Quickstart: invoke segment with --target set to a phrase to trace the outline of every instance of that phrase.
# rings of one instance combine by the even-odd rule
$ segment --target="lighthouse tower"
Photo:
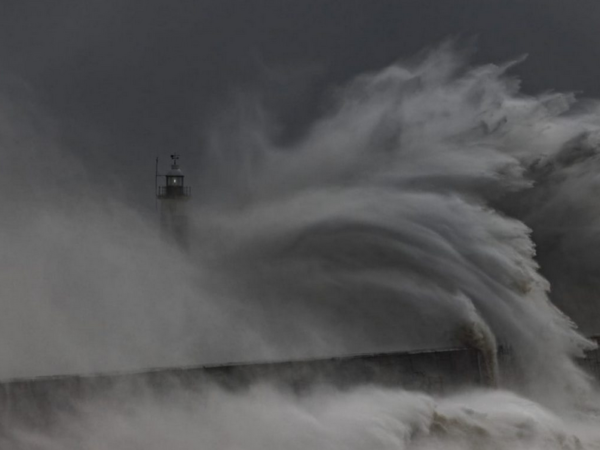
[[[187,250],[189,242],[189,227],[187,213],[187,202],[191,197],[191,188],[185,185],[184,180],[184,175],[178,164],[179,154],[171,154],[172,163],[171,169],[165,176],[165,185],[156,187],[156,195],[160,205],[160,219],[161,233],[165,238],[174,242],[179,245],[182,249]],[[159,176],[157,170],[156,175],[157,181]]]

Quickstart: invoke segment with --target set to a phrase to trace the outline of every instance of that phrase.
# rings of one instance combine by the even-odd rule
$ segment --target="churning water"
[[[272,142],[267,117],[256,104],[242,101],[216,121],[202,177],[190,182],[202,187],[202,204],[193,213],[192,247],[186,256],[158,241],[153,224],[128,206],[101,198],[80,164],[27,118],[29,109],[4,111],[2,147],[7,157],[36,162],[26,171],[3,169],[3,184],[25,179],[23,190],[4,202],[15,212],[1,222],[0,287],[7,311],[0,317],[0,370],[4,377],[112,370],[164,365],[321,356],[454,345],[466,340],[491,354],[499,341],[512,347],[523,380],[518,392],[476,391],[445,398],[373,387],[341,392],[323,387],[300,396],[262,385],[236,395],[216,389],[200,392],[174,392],[169,398],[148,396],[84,405],[49,435],[17,429],[3,447],[47,449],[454,449],[565,449],[600,448],[595,388],[573,360],[593,346],[548,299],[549,283],[539,273],[529,229],[521,220],[544,227],[561,223],[568,238],[592,248],[600,241],[594,232],[568,231],[568,223],[600,226],[598,208],[591,199],[600,184],[593,169],[598,166],[600,108],[592,102],[576,105],[572,95],[548,94],[531,97],[520,94],[518,82],[506,74],[507,66],[468,67],[457,53],[445,47],[417,61],[399,63],[377,73],[361,76],[336,93],[328,110],[299,141],[282,149]],[[593,259],[576,263],[578,272],[592,271]],[[48,180],[48,173],[63,173],[68,167],[68,175]],[[568,301],[596,301],[590,295]]]

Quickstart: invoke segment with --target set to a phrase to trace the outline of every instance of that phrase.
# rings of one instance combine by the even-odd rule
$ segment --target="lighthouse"
[[[179,166],[178,162],[179,158],[179,154],[171,154],[172,163],[171,169],[164,177],[164,185],[158,187],[158,179],[161,175],[158,174],[158,157],[157,162],[156,178],[157,182],[156,189],[156,195],[159,205],[160,224],[161,232],[164,238],[175,243],[185,250],[188,250],[189,240],[189,228],[187,212],[187,203],[191,196],[191,188],[185,185],[184,175]]]

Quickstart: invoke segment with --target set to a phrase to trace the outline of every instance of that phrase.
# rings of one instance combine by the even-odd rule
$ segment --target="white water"
[[[53,143],[48,131],[35,128],[26,108],[23,119],[7,108],[3,122],[3,152],[17,161],[15,170],[4,170],[3,188],[26,179],[26,188],[4,203],[15,212],[1,223],[0,293],[7,307],[0,319],[0,371],[7,376],[106,370],[186,363],[318,356],[454,345],[466,337],[489,349],[499,340],[513,347],[524,377],[519,394],[479,392],[443,399],[373,387],[350,392],[317,392],[298,398],[264,386],[236,396],[215,390],[204,394],[174,393],[170,399],[132,398],[121,404],[84,405],[77,419],[69,418],[55,435],[17,434],[8,445],[18,448],[157,448],[512,448],[592,448],[600,442],[594,430],[596,396],[586,377],[572,361],[591,345],[547,299],[548,282],[538,274],[528,227],[492,207],[508,200],[514,207],[534,189],[527,170],[534,161],[554,161],[576,137],[590,153],[588,165],[594,165],[600,112],[594,105],[582,112],[566,114],[573,103],[571,95],[522,96],[503,67],[491,66],[467,69],[456,53],[444,47],[420,62],[395,65],[376,74],[364,75],[336,94],[336,103],[293,148],[277,148],[268,137],[269,125],[256,105],[243,102],[222,115],[239,119],[233,128],[230,120],[217,121],[203,176],[203,205],[195,211],[194,245],[188,257],[158,242],[152,225],[126,205],[102,199],[74,158]],[[36,161],[28,171],[18,169],[24,160]],[[588,177],[588,190],[593,191],[595,178]],[[577,167],[566,178],[577,176]]]
[[[125,401],[119,404],[89,404],[84,406],[76,419],[68,417],[60,428],[51,435],[28,431],[16,432],[12,439],[1,442],[4,448],[112,450],[117,449],[183,450],[194,449],[242,449],[251,450],[274,449],[390,449],[553,449],[570,450],[599,448],[600,436],[595,418],[578,416],[562,418],[534,403],[506,392],[477,392],[441,399],[435,399],[422,394],[375,388],[364,388],[342,393],[323,390],[298,398],[261,385],[247,393],[234,395],[215,389],[203,395],[188,392],[175,394],[169,400],[146,398]]]

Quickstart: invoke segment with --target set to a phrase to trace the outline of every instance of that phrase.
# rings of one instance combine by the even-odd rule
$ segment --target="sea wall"
[[[433,351],[373,354],[311,360],[157,369],[134,373],[123,373],[82,376],[63,376],[10,380],[0,384],[0,424],[5,429],[20,424],[42,428],[50,427],[58,416],[73,412],[82,401],[94,401],[112,398],[147,395],[163,395],[177,388],[202,389],[215,384],[225,389],[240,390],[258,382],[274,383],[298,393],[321,384],[333,385],[341,389],[366,384],[374,384],[440,394],[447,393],[467,385],[485,385],[487,381],[485,370],[486,365],[479,350],[468,348],[456,348]]]
[[[497,380],[490,379],[489,364],[482,352],[474,348],[452,348],[430,351],[366,354],[341,357],[280,362],[262,362],[224,365],[165,368],[125,373],[56,376],[0,381],[0,433],[20,425],[42,429],[50,428],[60,416],[76,413],[78,405],[90,401],[109,401],[147,396],[162,396],[180,388],[198,390],[216,385],[229,390],[243,390],[256,383],[272,383],[297,393],[322,385],[332,385],[340,389],[346,389],[360,385],[374,384],[436,394],[447,394],[468,386],[494,386]],[[511,348],[500,346],[497,353],[501,385],[509,385],[519,378]],[[600,380],[600,350],[592,350],[579,363],[593,376]]]

